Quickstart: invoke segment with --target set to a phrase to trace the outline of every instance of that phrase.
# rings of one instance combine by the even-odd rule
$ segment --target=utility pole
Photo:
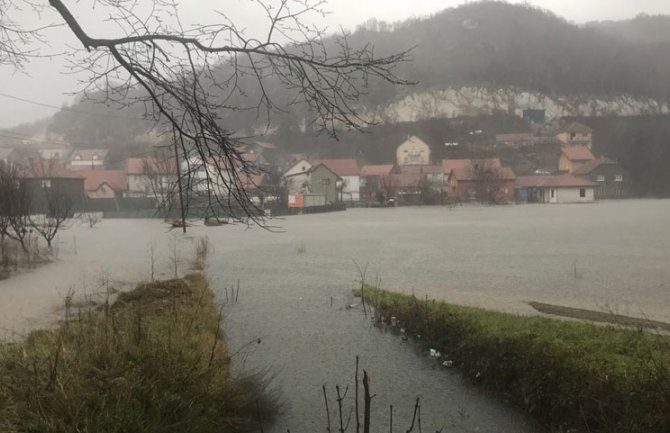
[[[173,146],[175,158],[176,167],[177,179],[179,193],[179,197],[181,220],[182,230],[185,235],[186,232],[185,209],[183,199],[183,189],[181,175],[181,171],[179,159],[179,155],[177,142],[175,139]],[[174,133],[173,136],[177,136]]]

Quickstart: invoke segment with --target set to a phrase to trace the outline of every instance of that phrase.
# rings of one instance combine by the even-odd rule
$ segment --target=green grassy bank
[[[245,432],[259,429],[258,420],[269,420],[274,412],[274,402],[264,396],[258,381],[251,379],[236,379],[231,376],[230,361],[220,330],[221,318],[206,280],[201,275],[191,275],[181,279],[139,285],[134,291],[120,294],[113,306],[78,308],[71,306],[66,307],[66,319],[57,329],[33,332],[22,342],[0,344],[0,432],[91,433],[122,432]]]
[[[410,336],[420,335],[420,344],[438,350],[468,377],[488,390],[501,394],[537,419],[553,432],[634,433],[670,433],[670,337],[635,330],[600,326],[579,322],[569,322],[539,317],[525,317],[448,304],[366,287],[364,293],[366,302],[375,306],[377,320],[389,322],[393,315]]]

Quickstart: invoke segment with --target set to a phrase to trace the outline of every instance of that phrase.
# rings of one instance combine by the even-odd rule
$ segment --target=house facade
[[[561,148],[561,155],[559,159],[559,172],[569,174],[574,173],[575,170],[587,162],[595,160],[595,157],[589,149],[585,146],[567,146]]]
[[[177,167],[174,159],[138,158],[129,158],[126,162],[126,172],[128,185],[127,196],[132,197],[148,197],[164,199],[166,195],[173,193],[177,182]]]
[[[313,166],[323,164],[341,178],[337,186],[340,196],[339,201],[352,202],[356,202],[360,201],[360,172],[358,166],[357,161],[353,159],[329,159],[325,160],[317,160],[313,161]]]
[[[595,199],[610,199],[623,198],[630,195],[632,183],[630,173],[626,170],[617,162],[607,158],[603,157],[587,162],[576,169],[572,174],[587,178],[592,182],[598,185],[595,191]]]
[[[55,199],[72,207],[73,212],[85,197],[84,188],[84,178],[77,173],[66,169],[61,165],[57,164],[52,161],[41,161],[23,170],[20,175],[19,181],[30,200],[30,213],[43,213],[49,211],[50,205]]]
[[[128,192],[128,182],[125,170],[81,170],[76,173],[85,179],[84,183],[84,187],[86,195],[89,199],[109,199],[122,198]]]
[[[499,203],[511,201],[514,197],[515,181],[516,177],[513,171],[508,167],[503,166],[498,158],[483,158],[481,159],[465,159],[443,160],[442,167],[447,176],[448,197],[453,200],[462,201],[477,200],[483,202]]]
[[[563,146],[584,146],[590,149],[592,148],[592,139],[593,129],[587,126],[577,122],[572,122],[560,130],[556,135],[556,137]]]
[[[107,161],[109,151],[106,149],[78,149],[73,151],[69,158],[71,169],[79,169],[103,167]]]
[[[541,176],[519,176],[516,181],[516,196],[519,201],[523,201],[539,203],[586,203],[595,201],[595,191],[598,185],[584,178],[571,175],[543,175]]]
[[[407,140],[399,146],[396,151],[396,161],[398,166],[413,165],[429,165],[431,158],[431,148],[423,141],[415,136],[410,136]]]

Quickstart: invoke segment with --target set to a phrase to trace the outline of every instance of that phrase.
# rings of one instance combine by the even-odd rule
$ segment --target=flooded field
[[[60,235],[56,262],[0,282],[0,324],[6,333],[21,332],[56,319],[63,295],[70,289],[104,292],[108,274],[111,286],[123,287],[150,276],[151,249],[154,253],[155,273],[162,278],[172,276],[175,256],[183,273],[193,255],[194,240],[207,235],[213,248],[207,273],[220,301],[225,303],[225,288],[240,284],[239,301],[225,306],[227,339],[239,370],[267,369],[275,378],[274,383],[284,391],[285,415],[273,431],[313,431],[325,428],[321,385],[352,384],[356,354],[372,377],[377,423],[385,429],[389,404],[393,404],[399,428],[408,428],[400,420],[410,417],[414,398],[421,395],[424,429],[438,429],[445,424],[448,431],[529,432],[536,429],[522,416],[462,382],[456,373],[443,371],[397,338],[372,329],[360,309],[345,307],[356,302],[350,294],[360,278],[354,261],[366,267],[369,283],[380,277],[382,287],[450,301],[534,315],[526,301],[537,301],[670,321],[670,201],[638,200],[580,205],[542,205],[491,207],[356,209],[338,213],[292,217],[270,222],[278,227],[277,232],[239,226],[193,227],[186,236],[166,229],[158,220],[107,220],[92,229],[76,226]]]

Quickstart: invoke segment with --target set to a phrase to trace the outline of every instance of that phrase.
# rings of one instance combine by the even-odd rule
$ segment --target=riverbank
[[[670,430],[670,345],[670,337],[619,327],[607,327],[578,322],[568,322],[545,318],[519,316],[448,304],[367,287],[364,291],[365,300],[376,308],[377,325],[387,324],[391,329],[415,337],[423,349],[433,348],[433,356],[439,352],[443,365],[457,367],[471,380],[511,401],[544,424],[549,430],[558,432],[661,433]]]
[[[258,421],[270,421],[277,405],[263,392],[260,382],[253,378],[234,378],[230,369],[230,358],[221,331],[222,316],[214,301],[214,296],[205,278],[199,274],[191,274],[183,278],[139,285],[135,290],[120,293],[115,303],[99,305],[75,304],[66,299],[65,319],[56,329],[33,331],[24,341],[0,344],[0,431],[85,432],[182,432],[246,432],[258,429]]]

